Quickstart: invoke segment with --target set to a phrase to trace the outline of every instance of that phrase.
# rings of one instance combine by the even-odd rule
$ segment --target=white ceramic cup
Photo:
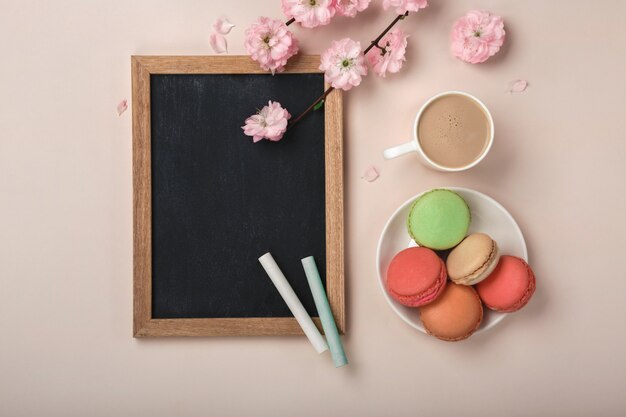
[[[417,113],[413,127],[413,139],[409,142],[390,148],[386,149],[383,154],[385,159],[392,159],[411,152],[417,152],[421,157],[420,159],[428,166],[437,170],[448,172],[456,172],[470,169],[482,161],[492,147],[494,136],[494,125],[492,117],[489,111],[482,101],[470,94],[459,91],[447,91],[436,95],[427,100]],[[450,167],[444,166],[435,162],[426,155],[420,144],[418,134],[418,126],[422,115],[425,109],[435,100],[448,95],[461,95],[469,98],[479,105],[483,110],[487,118],[490,125],[490,135],[488,142],[480,156],[467,165],[459,167]]]

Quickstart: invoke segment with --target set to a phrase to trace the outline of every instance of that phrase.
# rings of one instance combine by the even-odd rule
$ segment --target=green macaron
[[[408,230],[410,235],[418,245],[437,250],[449,249],[461,242],[466,235],[470,224],[471,215],[469,207],[463,198],[453,191],[445,189],[434,189],[423,194],[412,204],[407,221]]]

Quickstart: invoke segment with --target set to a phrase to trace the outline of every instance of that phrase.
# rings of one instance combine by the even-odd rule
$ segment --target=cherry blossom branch
[[[294,126],[297,123],[312,110],[317,105],[328,96],[328,94],[333,90],[335,89],[331,86],[326,89],[322,95],[313,102],[310,106],[294,119],[291,120],[288,125],[287,129]]]
[[[402,20],[409,15],[408,10],[406,13],[398,15],[396,17],[380,34],[377,38],[371,42],[369,46],[364,50],[363,55],[366,55],[374,46],[384,51],[384,48],[378,45],[380,41],[395,25],[398,21]],[[287,130],[295,125],[305,116],[323,101],[335,88],[331,86],[325,90],[323,94],[319,97],[305,110],[301,113],[295,118],[290,121],[288,125]],[[286,25],[292,24],[294,20],[293,18],[286,22]]]
[[[407,10],[407,12],[401,15],[397,15],[395,19],[387,26],[375,40],[371,42],[371,43],[364,51],[364,55],[365,55],[375,46],[379,47],[378,44],[382,38],[386,35],[388,31],[392,29],[395,24],[399,21],[404,19],[407,15],[408,17],[409,12]]]

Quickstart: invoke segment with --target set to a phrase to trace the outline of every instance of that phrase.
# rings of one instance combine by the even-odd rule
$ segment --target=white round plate
[[[501,254],[513,255],[528,260],[526,244],[521,231],[514,219],[504,207],[492,198],[475,190],[457,187],[444,187],[456,192],[465,199],[471,210],[471,223],[468,233],[482,232],[488,234],[497,242]],[[408,200],[395,211],[387,222],[380,236],[377,251],[377,266],[379,285],[386,299],[396,314],[411,326],[420,331],[426,333],[419,317],[419,312],[417,308],[406,307],[393,299],[388,295],[385,286],[387,268],[393,257],[400,251],[408,247],[417,245],[410,237],[407,230],[406,222],[411,204],[424,193],[420,193]],[[505,317],[506,313],[495,312],[485,308],[483,320],[476,334],[483,332],[493,327]]]

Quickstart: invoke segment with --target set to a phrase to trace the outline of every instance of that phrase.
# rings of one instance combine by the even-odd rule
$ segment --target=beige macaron
[[[468,236],[457,246],[450,252],[446,264],[449,278],[455,283],[463,285],[475,285],[488,277],[497,265],[500,256],[498,247],[495,241],[489,235],[482,233],[475,233]]]

